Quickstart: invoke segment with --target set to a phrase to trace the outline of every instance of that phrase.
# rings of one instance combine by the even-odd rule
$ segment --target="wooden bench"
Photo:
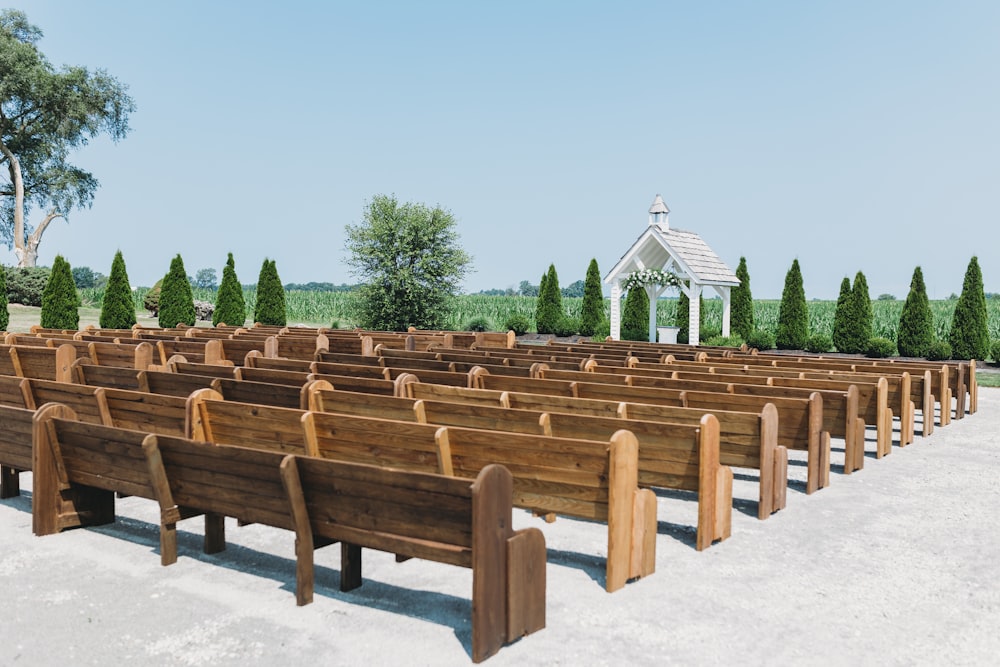
[[[22,377],[46,379],[67,382],[73,381],[71,367],[77,356],[75,348],[70,344],[61,344],[56,347],[38,346],[26,346],[20,345],[6,345],[4,350],[0,350],[0,373]]]
[[[0,431],[0,500],[18,496],[20,492],[19,473],[32,470],[32,434],[34,411],[23,407],[13,407],[6,404],[0,406],[0,423],[4,424]]]

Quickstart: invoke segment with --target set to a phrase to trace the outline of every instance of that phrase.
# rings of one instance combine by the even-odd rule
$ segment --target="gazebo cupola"
[[[699,343],[700,298],[705,288],[712,288],[723,300],[722,334],[728,337],[730,329],[731,288],[741,283],[732,271],[696,233],[670,228],[668,221],[670,210],[658,193],[649,209],[649,221],[646,229],[605,277],[604,282],[611,285],[611,337],[616,340],[621,339],[621,299],[625,283],[634,272],[653,271],[674,274],[680,281],[679,289],[689,298],[689,343],[695,345]],[[656,319],[657,299],[666,291],[668,285],[655,284],[642,284],[650,300],[649,327],[649,342],[656,341]]]
[[[660,227],[665,230],[669,229],[668,217],[670,212],[660,194],[657,194],[649,210],[649,226],[655,225]]]

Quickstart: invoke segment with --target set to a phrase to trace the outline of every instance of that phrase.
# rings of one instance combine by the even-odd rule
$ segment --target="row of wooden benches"
[[[33,532],[43,536],[69,527],[101,524],[115,520],[115,495],[137,496],[157,502],[160,510],[160,553],[164,566],[177,558],[176,524],[183,519],[205,516],[205,553],[215,553],[225,548],[225,516],[234,517],[244,523],[259,523],[291,531],[295,534],[297,604],[311,603],[314,589],[313,551],[318,547],[341,543],[341,590],[348,591],[362,585],[362,547],[396,554],[398,560],[414,557],[472,568],[472,658],[477,663],[496,653],[503,644],[545,627],[545,536],[536,528],[512,529],[513,482],[509,471],[500,465],[484,465],[471,480],[283,453],[272,449],[223,446],[188,439],[88,423],[78,419],[72,408],[51,402],[37,410],[0,406],[0,454],[22,456],[21,467],[29,463],[33,473]]]

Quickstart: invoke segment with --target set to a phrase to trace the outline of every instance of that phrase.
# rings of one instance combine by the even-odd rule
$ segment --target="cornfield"
[[[484,318],[493,330],[501,330],[512,315],[521,315],[533,323],[536,305],[536,297],[512,296],[463,295],[455,298],[446,329],[462,330],[474,319]],[[289,323],[348,327],[352,326],[349,308],[351,293],[341,292],[287,291],[286,298]],[[873,302],[873,336],[895,340],[903,301],[877,300]],[[832,334],[836,301],[808,301],[810,333]],[[776,333],[780,302],[776,300],[758,300],[753,303],[757,329]],[[936,335],[940,339],[947,339],[956,302],[952,300],[930,301]],[[722,301],[718,299],[705,299],[702,328],[703,332],[722,331]],[[991,339],[1000,340],[1000,299],[987,299],[989,335]],[[674,324],[677,299],[662,299],[658,302],[657,321],[661,326]],[[85,305],[99,307],[103,297],[103,289],[80,289],[81,302]],[[562,302],[568,317],[579,318],[582,310],[582,298],[563,297]],[[215,302],[215,292],[211,290],[193,289],[195,300]],[[144,311],[143,301],[150,288],[137,288],[134,292],[136,311]],[[249,316],[253,311],[257,292],[251,288],[243,290]],[[610,301],[605,300],[605,312],[609,312]]]

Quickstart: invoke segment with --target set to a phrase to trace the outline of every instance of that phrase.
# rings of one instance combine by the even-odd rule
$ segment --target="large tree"
[[[460,246],[453,214],[439,206],[432,208],[420,203],[400,203],[394,196],[376,195],[365,209],[362,224],[346,226],[347,263],[363,283],[356,293],[354,312],[360,326],[371,329],[404,331],[409,327],[437,329],[444,328],[450,300],[457,295],[462,281],[469,269],[471,258]]]
[[[68,162],[70,154],[93,138],[106,133],[114,142],[124,138],[129,131],[128,118],[135,107],[125,85],[101,69],[91,72],[80,66],[53,67],[36,46],[43,34],[39,28],[29,23],[25,13],[15,10],[0,11],[0,167],[0,227],[0,234],[9,247],[13,246],[20,267],[35,266],[42,235],[53,220],[60,217],[65,219],[73,209],[90,206],[99,183],[93,174]],[[32,230],[25,219],[35,207],[42,211],[41,218]]]

